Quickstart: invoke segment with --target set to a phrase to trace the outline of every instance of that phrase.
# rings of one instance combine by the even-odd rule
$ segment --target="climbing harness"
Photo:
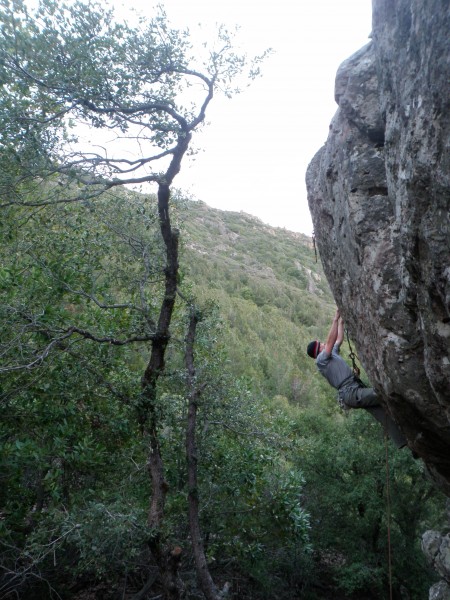
[[[344,415],[346,415],[346,417],[351,409],[352,408],[348,406],[340,396],[338,392],[337,397],[337,401],[340,408],[340,409],[344,411]]]
[[[353,380],[356,380],[360,386],[366,388],[367,386],[360,378],[360,369],[357,364],[356,361],[358,358],[351,345],[349,337],[348,331],[349,330],[345,329],[346,336],[349,349],[349,356],[352,362]],[[338,390],[337,399],[339,406],[343,411],[346,416],[351,408],[348,406],[341,397]]]

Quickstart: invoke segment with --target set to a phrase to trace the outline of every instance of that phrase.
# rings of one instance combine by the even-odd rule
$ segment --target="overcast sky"
[[[307,165],[326,139],[330,122],[336,108],[334,101],[334,79],[339,64],[368,41],[371,29],[371,0],[161,0],[174,27],[190,27],[194,36],[198,22],[212,31],[216,22],[240,26],[239,44],[251,56],[271,47],[275,52],[263,64],[263,75],[241,94],[231,99],[215,98],[208,110],[207,120],[210,124],[194,138],[195,145],[203,150],[194,159],[185,159],[174,184],[211,206],[225,210],[242,211],[257,216],[265,223],[310,235],[313,231],[307,203],[304,179]],[[133,0],[132,6],[150,16],[149,0]],[[121,0],[115,0],[114,4],[124,10]]]

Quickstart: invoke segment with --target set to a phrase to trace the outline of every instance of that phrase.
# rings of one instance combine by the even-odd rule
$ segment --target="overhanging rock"
[[[342,64],[337,73],[335,95],[339,107],[332,121],[327,142],[312,160],[307,172],[308,199],[320,254],[329,283],[369,377],[408,439],[409,444],[425,462],[436,484],[450,497],[450,87],[450,56],[449,52],[450,10],[448,0],[396,0],[373,0],[373,40]]]

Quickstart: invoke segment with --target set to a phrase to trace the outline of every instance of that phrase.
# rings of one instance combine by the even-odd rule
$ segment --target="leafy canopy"
[[[216,48],[193,49],[188,32],[171,29],[162,8],[154,18],[133,25],[115,20],[112,9],[95,2],[66,3],[55,0],[41,0],[34,11],[21,0],[2,0],[0,4],[0,80],[2,84],[0,98],[0,120],[1,188],[2,204],[21,203],[36,205],[51,202],[94,198],[107,189],[125,183],[171,183],[179,169],[182,156],[187,151],[192,133],[204,120],[206,109],[217,89],[229,95],[236,90],[234,80],[249,67],[245,75],[253,77],[258,74],[257,66],[264,55],[248,62],[245,55],[237,55],[232,48],[232,34],[223,27],[218,30]],[[43,193],[35,180],[55,177],[64,186],[54,188],[49,198],[47,189]],[[33,197],[24,199],[20,194],[24,181],[34,181]],[[96,142],[87,146],[85,137],[95,129]]]

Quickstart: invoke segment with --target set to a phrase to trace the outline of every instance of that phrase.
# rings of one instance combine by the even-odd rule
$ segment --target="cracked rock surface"
[[[443,535],[435,531],[426,531],[422,537],[422,549],[429,563],[434,569],[443,579],[431,587],[429,593],[429,600],[450,600],[450,534]]]
[[[311,161],[306,177],[309,204],[320,254],[329,283],[371,382],[408,439],[408,444],[423,460],[436,485],[450,497],[450,100],[450,57],[448,43],[450,27],[450,6],[448,0],[373,0],[373,40],[342,64],[336,76],[335,97],[339,107],[331,123],[328,140]]]

